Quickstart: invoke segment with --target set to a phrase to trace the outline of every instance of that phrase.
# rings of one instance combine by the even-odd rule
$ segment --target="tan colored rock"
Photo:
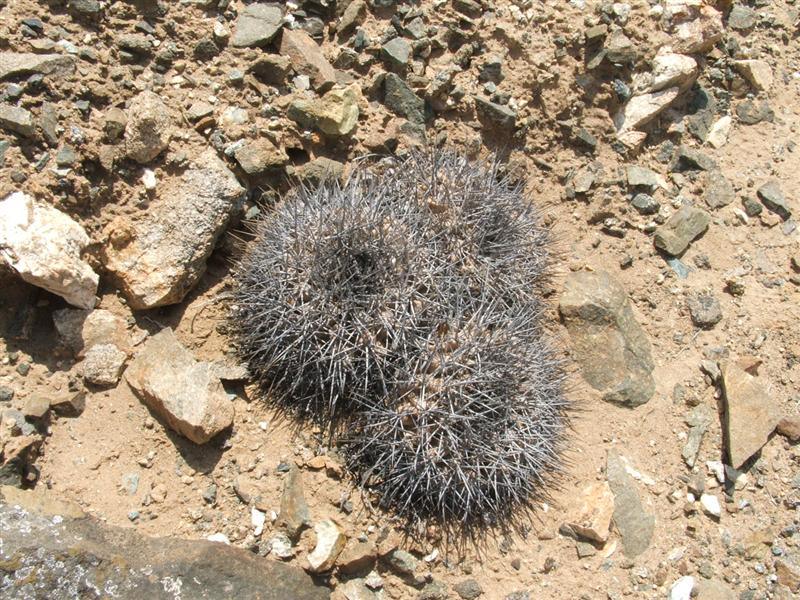
[[[10,77],[15,77],[37,73],[47,75],[51,74],[58,75],[66,75],[75,71],[75,58],[66,54],[47,54],[0,52],[0,80]]]
[[[113,344],[127,353],[130,352],[131,342],[127,329],[126,321],[120,317],[105,309],[85,310],[66,308],[58,310],[53,313],[53,322],[63,343],[71,349],[76,357],[81,357],[96,344]]]
[[[299,535],[310,523],[310,512],[304,494],[302,474],[294,464],[290,469],[285,479],[278,518],[276,522],[276,527],[284,531],[291,540],[296,540]]]
[[[105,232],[110,241],[103,249],[106,267],[116,280],[133,310],[146,309],[180,302],[203,274],[207,260],[226,225],[244,197],[244,191],[234,175],[218,157],[213,149],[209,148],[179,177],[159,186],[156,199],[141,221],[131,223],[128,217],[116,219],[110,223]]]
[[[732,117],[725,115],[713,123],[709,130],[706,140],[712,147],[719,149],[727,143],[732,124]]]
[[[327,571],[333,568],[335,562],[345,545],[346,541],[346,537],[334,521],[326,519],[315,524],[314,528],[317,538],[317,542],[313,552],[309,554],[307,558],[309,566],[308,570],[314,573],[319,573]]]
[[[724,27],[722,19],[722,13],[708,5],[701,5],[698,10],[691,12],[697,16],[677,24],[673,31],[672,42],[673,50],[683,54],[694,54],[708,52],[721,39],[724,32]]]
[[[304,31],[300,29],[293,30],[285,29],[282,35],[280,53],[289,57],[294,71],[300,74],[308,76],[315,90],[323,92],[331,88],[336,82],[336,71],[324,56],[318,44]]]
[[[584,488],[581,493],[580,505],[575,517],[567,524],[578,536],[604,544],[608,538],[614,507],[614,497],[607,481],[593,483]]]
[[[652,82],[648,91],[653,92],[676,86],[683,90],[689,88],[695,81],[699,72],[696,60],[690,56],[669,52],[659,52],[653,60]]]
[[[325,94],[321,99],[313,101],[305,99],[299,99],[292,103],[289,109],[288,116],[304,126],[315,127],[328,136],[336,137],[350,135],[355,129],[358,123],[359,113],[359,103],[362,97],[360,85],[355,83],[345,88],[332,90]]]
[[[758,91],[768,91],[771,87],[773,83],[773,73],[771,68],[767,62],[762,60],[736,60],[732,64],[746,80]]]
[[[781,418],[780,407],[760,381],[743,370],[733,362],[724,362],[720,364],[722,386],[724,394],[724,411],[723,434],[727,455],[731,466],[738,469],[761,449],[775,429]]]
[[[377,557],[377,549],[374,543],[368,541],[367,542],[353,541],[349,542],[337,559],[338,568],[342,573],[351,574],[370,571],[374,567]]]
[[[614,122],[618,135],[637,129],[647,124],[670,106],[677,98],[681,89],[677,87],[672,87],[660,91],[634,96],[626,104],[614,117]]]
[[[778,559],[775,563],[775,569],[779,584],[785,586],[793,592],[800,592],[800,566],[787,560]]]
[[[137,395],[174,430],[198,444],[205,443],[232,424],[234,414],[233,405],[219,379],[213,376],[210,363],[196,361],[192,355],[177,339],[171,329],[165,328],[147,341],[126,370],[125,379]]]
[[[140,164],[146,164],[153,160],[168,147],[171,138],[173,127],[173,118],[169,109],[156,93],[149,91],[143,91],[133,99],[127,112],[127,121],[124,134],[126,155]]]
[[[112,344],[95,344],[88,350],[81,365],[84,379],[91,384],[105,387],[117,385],[128,355]]]
[[[780,420],[776,428],[778,433],[792,442],[795,443],[800,441],[800,416],[795,415],[793,416],[785,417]]]
[[[60,296],[72,305],[87,309],[94,308],[99,277],[81,257],[82,252],[91,240],[81,225],[64,213],[53,207],[37,201],[23,192],[14,192],[0,202],[0,257],[26,281]]]

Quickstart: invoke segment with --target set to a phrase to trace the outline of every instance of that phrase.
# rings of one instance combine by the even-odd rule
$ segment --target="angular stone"
[[[315,90],[323,92],[331,88],[336,82],[336,71],[324,56],[318,44],[305,31],[285,29],[283,33],[280,48],[280,53],[289,57],[292,67],[296,73],[308,76]]]
[[[84,310],[67,308],[58,310],[53,313],[53,322],[63,343],[70,348],[76,357],[82,357],[86,351],[96,344],[113,344],[126,352],[130,350],[130,341],[125,320],[104,309]]]
[[[667,183],[661,175],[648,168],[637,165],[628,165],[626,168],[626,176],[629,187],[645,187],[649,188],[651,192],[658,187],[668,189]]]
[[[739,31],[746,31],[752,29],[755,25],[757,21],[757,12],[752,8],[743,4],[735,3],[729,13],[728,24],[732,29]]]
[[[728,205],[734,201],[736,196],[733,186],[726,176],[719,171],[712,171],[708,173],[706,180],[706,186],[704,192],[704,202],[712,209],[718,209]]]
[[[339,556],[337,562],[339,571],[346,574],[353,574],[363,572],[368,572],[374,567],[377,557],[377,550],[375,544],[369,541],[364,542],[356,541],[347,544],[347,545]]]
[[[559,307],[563,321],[569,333],[573,352],[582,369],[583,377],[592,387],[601,392],[604,400],[632,407],[645,403],[651,398],[656,386],[651,373],[654,367],[648,339],[636,320],[633,311],[623,288],[611,275],[605,272],[576,272],[568,276]]]
[[[410,44],[404,39],[400,37],[395,37],[384,44],[381,49],[381,57],[383,61],[387,63],[388,67],[394,70],[401,71],[405,69],[410,59],[412,50]]]
[[[84,379],[89,383],[100,386],[114,386],[118,382],[128,355],[112,344],[96,344],[87,351],[82,364]]]
[[[417,95],[407,84],[401,77],[393,73],[386,73],[384,80],[384,102],[389,109],[400,116],[404,117],[413,123],[422,124],[425,122],[425,105],[424,100]]]
[[[345,600],[378,600],[377,595],[367,587],[365,581],[361,579],[352,579],[338,585],[336,589],[341,593]]]
[[[336,137],[350,135],[355,129],[358,123],[359,111],[358,104],[361,98],[361,90],[358,84],[354,84],[342,89],[334,89],[326,93],[321,99],[314,101],[303,99],[296,100],[289,106],[288,117],[306,127],[315,127],[328,136]]]
[[[775,560],[775,570],[777,578],[779,584],[786,587],[792,592],[800,592],[800,565],[788,559]]]
[[[607,482],[603,481],[590,484],[582,490],[580,497],[580,504],[575,517],[567,523],[569,527],[577,536],[603,544],[607,541],[614,509],[614,497]]]
[[[774,112],[767,101],[756,101],[748,99],[741,102],[736,106],[736,113],[740,121],[748,125],[752,125],[757,124],[763,121],[774,122]]]
[[[680,92],[679,87],[671,87],[666,89],[655,92],[634,96],[626,104],[614,117],[614,123],[618,136],[627,132],[644,126],[666,109],[676,100]]]
[[[336,523],[329,519],[326,519],[315,524],[314,528],[317,538],[317,542],[313,551],[308,555],[307,559],[310,567],[309,570],[314,573],[319,573],[331,570],[333,567],[337,558],[344,547],[347,539]]]
[[[671,41],[674,51],[684,54],[694,54],[707,52],[723,37],[724,27],[722,20],[722,13],[707,5],[702,5],[699,10],[696,18],[679,23],[673,33]]]
[[[689,205],[685,205],[668,219],[666,223],[658,228],[655,233],[654,240],[655,247],[672,256],[678,256],[686,250],[691,242],[703,233],[708,227],[710,223],[710,216],[703,210]]]
[[[203,541],[168,537],[148,538],[140,535],[135,529],[113,527],[83,513],[77,505],[61,501],[37,491],[24,491],[1,487],[0,528],[3,532],[3,544],[0,553],[6,576],[0,583],[0,596],[11,598],[57,598],[78,597],[65,590],[82,590],[80,597],[110,597],[109,593],[95,593],[88,590],[113,590],[113,597],[122,600],[174,600],[178,598],[228,598],[233,596],[242,600],[326,600],[331,596],[328,588],[318,585],[302,570],[233,546]]]
[[[765,207],[779,216],[784,220],[788,220],[792,213],[787,204],[785,196],[778,181],[774,180],[770,180],[759,187],[757,193]]]
[[[344,173],[345,164],[325,157],[318,157],[295,169],[295,174],[300,181],[316,186],[325,181],[341,179]]]
[[[260,137],[255,140],[248,140],[237,148],[234,153],[234,157],[245,172],[249,175],[256,175],[264,173],[271,169],[279,168],[287,163],[289,159],[286,153],[281,149],[277,147],[268,139],[264,137]]]
[[[275,36],[281,28],[283,21],[283,13],[279,5],[256,3],[247,6],[239,15],[236,21],[234,34],[231,40],[232,45],[236,47],[261,47],[267,45]]]
[[[310,512],[305,499],[301,473],[294,464],[290,469],[285,480],[276,527],[282,530],[293,540],[297,539],[302,530],[310,525]]]
[[[630,38],[626,36],[622,29],[617,28],[606,39],[605,44],[606,56],[611,63],[619,64],[633,63],[637,58],[638,54],[636,48]]]
[[[694,577],[690,576],[683,576],[676,581],[670,588],[669,600],[691,600],[691,594],[695,586],[696,581]]]
[[[15,77],[33,74],[53,75],[67,75],[75,71],[75,58],[66,54],[45,54],[0,52],[0,80],[10,77]]]
[[[652,81],[647,91],[654,92],[676,86],[682,89],[686,89],[692,85],[696,79],[699,71],[696,60],[689,56],[668,52],[659,52],[653,60]]]
[[[0,127],[8,131],[27,137],[32,137],[35,132],[32,115],[29,111],[23,108],[7,104],[0,104]]]
[[[158,95],[150,91],[143,91],[133,99],[128,110],[125,131],[125,147],[127,156],[141,164],[149,163],[168,147],[172,133],[173,120],[167,107]]]
[[[413,576],[418,566],[419,562],[415,557],[405,550],[395,549],[384,558],[391,570],[398,575],[405,577]]]
[[[715,148],[719,149],[727,143],[728,138],[732,124],[732,117],[725,115],[712,124],[706,137],[706,141]]]
[[[759,91],[768,91],[772,85],[773,81],[773,76],[772,69],[766,61],[760,60],[736,60],[732,64],[754,88]]]
[[[258,79],[266,83],[274,85],[283,85],[289,73],[291,66],[291,62],[288,57],[277,55],[264,54],[255,61],[248,67],[248,71],[253,73]]]
[[[493,102],[480,96],[474,96],[475,107],[478,115],[483,117],[495,125],[505,129],[513,129],[516,125],[517,117],[517,113],[507,106]]]
[[[177,339],[171,329],[165,328],[147,341],[127,368],[125,378],[136,394],[173,429],[197,444],[205,443],[222,431],[230,427],[233,421],[233,405],[219,379],[213,376],[210,363],[196,361],[192,355]]]
[[[103,249],[106,267],[113,274],[133,309],[145,309],[180,302],[204,272],[206,261],[229,220],[239,207],[244,195],[244,190],[213,149],[209,148],[181,176],[159,186],[156,200],[140,222],[131,223],[129,218],[119,218],[111,222],[106,231],[110,242]]]
[[[614,495],[614,504],[613,521],[622,538],[623,551],[626,557],[633,559],[645,551],[650,545],[655,530],[655,517],[644,510],[633,478],[628,474],[620,457],[615,452],[609,451],[607,461],[607,476],[609,485]]]
[[[684,145],[681,145],[670,168],[674,171],[693,170],[718,171],[719,168],[716,162],[709,156],[699,151]]]
[[[714,295],[706,294],[691,295],[687,300],[687,304],[692,321],[695,326],[705,329],[713,328],[723,317],[720,304]]]
[[[22,411],[25,417],[28,418],[40,419],[46,415],[50,407],[50,400],[48,397],[41,394],[31,394],[25,401]]]
[[[727,361],[720,364],[723,395],[724,399],[723,438],[730,466],[738,470],[765,444],[781,419],[780,406],[768,392],[767,388],[756,378],[746,372],[733,362]]]
[[[354,0],[348,3],[336,27],[336,31],[340,36],[348,33],[354,28],[365,20],[367,16],[367,5],[365,0]]]
[[[99,277],[81,257],[82,250],[90,243],[90,239],[81,225],[64,213],[21,192],[15,192],[0,201],[0,257],[27,282],[47,290],[62,297],[71,304],[85,309],[94,308]]]

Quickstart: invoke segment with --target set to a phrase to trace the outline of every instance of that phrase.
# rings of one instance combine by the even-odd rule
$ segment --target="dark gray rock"
[[[479,584],[475,579],[468,579],[458,583],[453,586],[454,591],[464,600],[474,600],[483,594],[483,590]]]
[[[241,12],[236,21],[234,34],[231,41],[232,45],[236,47],[262,47],[271,42],[281,28],[283,20],[283,13],[279,6],[272,4],[255,3],[248,6]]]
[[[513,129],[516,125],[517,113],[507,106],[492,102],[480,96],[475,96],[474,99],[476,110],[479,116],[484,118],[492,123],[505,129]]]
[[[693,324],[698,327],[705,329],[713,328],[722,318],[722,313],[720,304],[715,296],[708,294],[698,294],[687,299],[687,304]]]
[[[753,125],[763,121],[774,122],[774,111],[765,100],[757,101],[748,99],[739,103],[736,107],[736,113],[740,121],[749,125]]]
[[[145,34],[129,34],[120,36],[117,39],[117,45],[120,49],[138,57],[147,57],[153,54],[153,47]]]
[[[672,256],[677,256],[683,253],[692,241],[703,233],[708,227],[710,223],[710,216],[703,210],[687,204],[671,216],[664,225],[660,226],[655,232],[654,241],[656,248]]]
[[[301,532],[310,525],[310,511],[305,499],[302,476],[298,468],[292,465],[285,479],[280,508],[276,525],[281,530],[292,540],[296,540]]]
[[[397,548],[385,557],[385,561],[391,570],[398,575],[405,577],[409,577],[413,575],[417,568],[419,561],[412,555],[408,552]]]
[[[712,209],[723,208],[735,200],[735,191],[731,183],[726,176],[719,171],[712,171],[707,174],[704,196],[705,203]]]
[[[560,302],[559,309],[570,336],[573,353],[581,366],[583,377],[592,387],[601,392],[604,400],[630,407],[638,406],[649,401],[656,389],[652,374],[654,364],[651,355],[650,342],[636,320],[633,311],[623,288],[610,274],[603,272],[577,272],[569,275]]]
[[[7,104],[0,104],[0,127],[10,132],[16,133],[25,137],[33,137],[35,130],[31,113],[27,110],[21,107]]]
[[[682,144],[679,148],[671,167],[671,171],[698,170],[713,171],[718,170],[718,166],[716,162],[707,155],[699,151]]]
[[[637,194],[632,200],[631,204],[641,215],[650,215],[658,213],[661,205],[651,196],[644,193]]]
[[[329,589],[318,585],[303,570],[225,544],[173,538],[147,538],[130,529],[112,527],[84,514],[79,507],[42,494],[1,487],[0,528],[3,532],[3,544],[0,551],[5,577],[0,580],[0,596],[10,598],[97,599],[109,597],[108,590],[114,590],[114,597],[123,600],[154,599],[173,600],[177,597],[208,600],[228,598],[270,600],[324,600],[330,597]]]
[[[381,58],[392,70],[402,71],[407,65],[410,59],[412,50],[411,45],[404,39],[400,37],[395,37],[384,44],[381,49]]]
[[[607,460],[607,474],[608,482],[614,496],[614,504],[613,521],[622,538],[623,552],[627,558],[633,559],[643,553],[649,546],[653,537],[655,526],[655,517],[645,511],[640,499],[634,479],[627,473],[623,461],[616,452],[610,450]]]
[[[401,77],[393,73],[386,73],[384,80],[384,102],[389,109],[413,123],[422,124],[425,122],[425,105],[424,100],[417,95],[407,84]]]
[[[84,16],[91,16],[93,17],[99,15],[102,11],[102,6],[98,0],[69,0],[68,8],[71,13]]]
[[[766,208],[779,216],[784,220],[788,220],[792,213],[786,202],[786,198],[779,184],[776,180],[770,180],[758,188],[757,193],[763,204]]]
[[[755,25],[757,21],[757,14],[753,8],[742,4],[736,3],[731,10],[728,19],[728,24],[730,28],[739,31],[746,31],[752,29]]]

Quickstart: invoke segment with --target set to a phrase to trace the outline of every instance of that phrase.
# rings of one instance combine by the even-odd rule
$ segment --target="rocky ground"
[[[223,0],[150,1],[0,0],[0,481],[34,496],[3,487],[0,589],[10,597],[101,597],[99,582],[119,583],[94,559],[75,559],[85,575],[78,583],[59,576],[58,561],[29,562],[33,555],[64,556],[55,540],[89,536],[94,546],[75,545],[74,552],[124,562],[141,578],[137,546],[150,548],[162,585],[149,593],[197,598],[192,560],[231,575],[230,586],[208,596],[287,597],[254,575],[260,563],[270,579],[296,586],[296,597],[379,598],[742,598],[789,598],[800,591],[800,429],[798,291],[800,284],[798,134],[800,123],[800,8],[792,1],[649,0],[640,2],[435,0],[312,0],[270,4]],[[256,395],[225,334],[231,267],[245,233],[241,222],[267,210],[293,182],[344,176],[354,161],[368,154],[402,154],[423,143],[483,157],[496,152],[511,177],[522,179],[556,234],[558,270],[548,291],[554,334],[576,367],[570,389],[576,408],[564,474],[529,529],[457,553],[432,529],[407,542],[398,522],[358,492],[318,430],[288,423]],[[182,546],[134,536],[167,536],[215,541]],[[134,598],[139,592],[112,585],[105,593]],[[31,500],[44,491],[58,501]]]

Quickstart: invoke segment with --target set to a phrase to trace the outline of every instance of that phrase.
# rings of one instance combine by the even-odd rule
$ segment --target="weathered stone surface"
[[[358,84],[352,84],[344,89],[334,89],[328,92],[320,99],[316,100],[298,99],[291,104],[288,111],[288,117],[306,127],[315,127],[328,136],[336,137],[350,135],[355,129],[358,123],[359,111],[358,103],[361,98],[361,90]]]
[[[649,168],[636,165],[628,165],[626,168],[626,174],[628,185],[632,187],[645,187],[652,191],[659,187],[664,189],[668,189],[668,185],[662,176]]]
[[[517,114],[514,110],[507,106],[493,102],[480,96],[475,96],[474,99],[476,111],[480,118],[481,116],[495,125],[505,129],[512,129],[516,126]]]
[[[779,584],[786,587],[792,592],[800,592],[800,565],[788,559],[783,559],[775,561],[775,570]]]
[[[314,529],[317,539],[316,545],[314,549],[308,556],[309,570],[314,573],[319,573],[331,570],[337,558],[344,547],[346,542],[346,537],[336,523],[329,519],[326,519],[315,524]]]
[[[762,448],[782,417],[779,405],[760,381],[743,370],[733,362],[726,361],[720,364],[724,403],[723,436],[728,459],[731,466],[738,469]]]
[[[53,313],[53,322],[64,344],[69,347],[77,357],[82,357],[86,351],[97,344],[113,344],[126,352],[130,350],[130,341],[125,320],[104,309],[85,310],[67,308],[58,310]]]
[[[143,91],[133,99],[127,112],[127,121],[124,132],[126,155],[140,164],[149,163],[168,147],[172,133],[172,125],[173,121],[168,108],[157,94],[150,91]]]
[[[369,541],[364,542],[354,541],[350,541],[347,545],[337,559],[338,568],[342,573],[351,574],[362,572],[368,572],[374,567],[377,557],[377,550],[375,544]]]
[[[367,587],[365,581],[361,579],[351,579],[337,586],[337,593],[341,593],[345,600],[378,600],[377,595]]]
[[[425,105],[424,100],[417,95],[407,84],[401,77],[393,73],[386,73],[384,80],[384,102],[392,111],[414,123],[423,124],[425,120]]]
[[[686,250],[691,242],[705,231],[710,223],[710,216],[703,210],[689,205],[685,205],[668,219],[666,223],[658,228],[655,233],[654,240],[655,247],[672,256],[678,256]]]
[[[280,48],[280,53],[289,57],[292,67],[296,73],[308,76],[315,90],[323,92],[331,88],[336,82],[336,71],[324,56],[318,44],[305,31],[285,29],[283,33]]]
[[[792,212],[787,203],[786,198],[782,190],[778,181],[774,180],[770,180],[759,187],[757,191],[759,197],[766,208],[786,220],[791,217]]]
[[[767,91],[771,88],[773,81],[773,76],[772,69],[766,61],[749,59],[747,60],[737,60],[733,62],[734,66],[751,85],[758,91]]]
[[[708,5],[704,5],[699,8],[696,17],[678,24],[675,29],[671,40],[673,49],[677,52],[684,54],[706,53],[721,39],[724,32],[724,26],[722,20],[722,13]]]
[[[234,34],[231,40],[232,45],[236,47],[259,47],[267,45],[275,36],[281,28],[283,20],[283,14],[281,8],[274,4],[253,3],[249,5],[241,12],[236,21]]]
[[[614,117],[614,122],[618,136],[632,130],[637,129],[647,124],[672,104],[678,96],[680,91],[679,87],[671,87],[659,91],[635,96],[629,100],[626,104]]]
[[[412,50],[410,45],[406,40],[401,37],[395,37],[384,44],[381,49],[381,58],[386,62],[388,67],[395,70],[402,71],[406,66],[410,59]]]
[[[706,180],[706,186],[704,192],[704,199],[709,208],[718,209],[728,205],[735,200],[736,195],[733,186],[726,176],[718,171],[712,171],[708,173]]]
[[[656,386],[651,373],[654,367],[648,339],[637,322],[625,292],[621,285],[607,272],[579,272],[570,274],[560,301],[560,313],[570,335],[572,350],[582,369],[583,376],[590,385],[601,392],[604,400],[632,407],[645,403],[651,398]]]
[[[774,111],[768,102],[764,100],[759,101],[748,99],[737,104],[735,111],[737,116],[741,122],[750,125],[754,125],[764,121],[769,122],[773,122],[775,117]]]
[[[45,54],[0,52],[0,80],[10,77],[14,77],[32,74],[42,74],[47,75],[52,74],[65,75],[71,73],[75,70],[75,58],[65,54]]]
[[[301,473],[296,466],[292,466],[285,480],[276,527],[282,530],[292,539],[296,539],[302,530],[310,525],[310,512],[305,499]]]
[[[483,590],[479,583],[474,579],[468,579],[457,583],[452,587],[462,600],[474,600],[483,594]]]
[[[713,147],[718,149],[726,144],[729,136],[732,125],[732,119],[730,116],[726,115],[714,122],[711,126],[707,135],[706,140]]]
[[[115,386],[119,380],[128,355],[112,344],[96,344],[87,351],[82,366],[84,379],[89,383],[100,386]]]
[[[279,168],[288,162],[289,158],[283,149],[277,147],[268,139],[264,137],[260,137],[255,140],[248,140],[237,148],[234,153],[234,157],[245,172],[249,175],[256,175],[264,173],[271,169]]]
[[[146,538],[134,530],[113,527],[83,513],[78,506],[35,492],[1,487],[0,528],[3,532],[3,542],[0,553],[6,575],[0,582],[0,596],[11,598],[72,598],[97,599],[109,597],[106,590],[114,590],[114,597],[123,600],[193,598],[235,598],[255,600],[324,600],[330,597],[328,588],[317,584],[300,569],[261,557],[236,547],[206,541],[169,538]]]
[[[355,27],[363,22],[368,14],[366,0],[354,0],[348,3],[336,27],[337,34],[344,35],[348,33]]]
[[[231,425],[233,420],[233,406],[219,379],[213,375],[210,363],[196,361],[192,355],[177,339],[171,329],[165,328],[147,341],[126,370],[125,379],[137,395],[174,430],[198,444],[203,444]]]
[[[324,157],[318,157],[295,169],[295,174],[300,181],[313,185],[317,185],[324,181],[333,180],[339,180],[343,176],[345,167],[343,163]]]
[[[655,525],[655,517],[644,510],[633,478],[627,473],[622,460],[615,452],[609,452],[607,462],[607,476],[609,485],[614,495],[614,504],[613,521],[622,538],[623,552],[629,558],[634,558],[644,552],[649,546],[653,536]]]
[[[419,561],[407,551],[400,549],[396,549],[386,555],[384,559],[392,571],[401,576],[407,577],[413,575],[419,565]]]
[[[699,580],[695,588],[698,595],[692,597],[698,600],[737,600],[738,596],[735,591],[719,580],[712,579],[710,580]]]
[[[152,206],[141,221],[133,223],[126,217],[111,222],[106,231],[110,241],[103,249],[106,267],[113,274],[133,309],[145,309],[179,302],[196,283],[204,271],[206,261],[230,217],[239,207],[244,191],[234,176],[211,148],[196,158],[195,164],[185,171],[182,176],[158,188],[158,195]]]
[[[687,300],[687,306],[689,310],[692,321],[695,326],[706,329],[713,328],[716,324],[720,322],[723,316],[720,304],[716,297],[710,294],[696,294],[690,296]]]
[[[21,192],[14,192],[0,202],[0,257],[26,281],[60,296],[73,305],[88,309],[94,307],[99,277],[81,257],[82,250],[90,243],[90,239],[81,225],[65,214],[55,208],[40,202]]]
[[[35,132],[32,115],[29,111],[21,107],[7,104],[0,104],[0,127],[8,131],[27,137],[32,137]]]
[[[789,440],[794,443],[800,442],[800,416],[795,415],[782,418],[778,424],[776,429],[778,433]]]
[[[580,504],[574,518],[568,522],[569,528],[580,537],[602,543],[607,542],[614,508],[614,497],[607,482],[603,481],[590,484],[581,491],[580,498]]]
[[[686,89],[693,84],[698,74],[698,68],[696,60],[689,56],[668,52],[659,52],[653,60],[652,81],[647,91],[654,92],[676,86],[680,89]]]

